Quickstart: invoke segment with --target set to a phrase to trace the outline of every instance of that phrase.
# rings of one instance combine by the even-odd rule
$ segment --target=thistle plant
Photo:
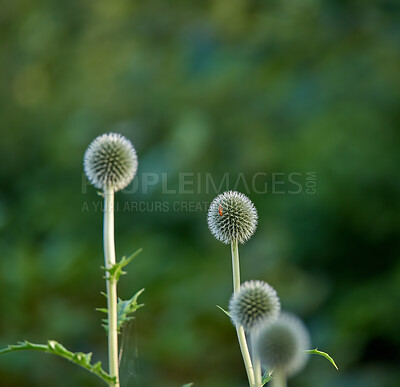
[[[114,229],[114,193],[126,187],[132,180],[136,173],[138,164],[136,152],[129,140],[119,134],[109,133],[97,137],[89,146],[84,155],[84,169],[88,179],[96,188],[101,189],[101,194],[104,198],[104,225],[103,232],[105,271],[107,294],[107,308],[98,308],[98,310],[107,314],[107,319],[103,320],[108,336],[108,351],[109,369],[108,373],[102,369],[100,361],[92,365],[91,360],[92,353],[85,354],[80,352],[76,353],[71,352],[58,342],[50,340],[45,344],[34,344],[27,341],[22,342],[17,345],[11,345],[0,351],[0,354],[23,350],[34,350],[57,355],[67,359],[93,373],[98,376],[111,387],[119,387],[118,335],[124,323],[132,318],[132,314],[143,305],[137,303],[139,295],[145,290],[141,290],[128,300],[117,299],[117,284],[121,275],[126,273],[122,269],[141,251],[140,249],[127,258],[123,257],[117,263],[115,256]]]
[[[222,309],[231,319],[236,328],[239,343],[250,387],[262,387],[272,379],[273,387],[286,387],[286,377],[298,372],[305,364],[306,354],[317,354],[325,357],[337,368],[335,363],[329,355],[316,349],[312,350],[306,350],[309,344],[308,333],[301,321],[295,317],[287,314],[280,314],[281,305],[276,290],[263,281],[250,281],[240,284],[240,276],[238,244],[247,242],[256,230],[258,217],[256,209],[252,202],[243,194],[233,191],[228,191],[216,197],[210,205],[208,212],[208,227],[217,240],[231,245],[234,291],[229,304],[229,313]],[[246,332],[250,338],[251,342],[252,356],[250,356],[247,341]],[[267,369],[262,378],[262,365]]]
[[[252,280],[242,284],[239,291],[233,295],[230,301],[229,308],[230,313],[233,323],[243,326],[244,330],[248,333],[252,332],[261,321],[269,320],[273,321],[277,319],[280,311],[280,302],[276,290],[266,283],[262,281],[256,281]]]
[[[121,135],[114,133],[110,133],[101,135],[92,141],[85,153],[84,158],[84,169],[88,179],[95,187],[105,192],[116,192],[126,187],[133,179],[137,171],[138,163],[136,152],[131,142]]]
[[[118,279],[111,273],[116,263],[115,254],[114,231],[114,193],[126,187],[131,181],[136,173],[138,164],[136,152],[129,140],[119,134],[111,133],[99,136],[90,144],[84,156],[84,166],[85,172],[90,182],[97,188],[102,189],[104,197],[104,226],[103,233],[105,266],[106,274],[108,317],[107,321],[108,341],[109,372],[111,376],[116,378],[116,382],[112,386],[119,387],[118,340],[117,295],[117,285]]]
[[[258,217],[256,209],[253,203],[244,194],[234,191],[228,191],[217,196],[210,205],[208,212],[208,225],[211,232],[222,243],[231,245],[233,281],[234,294],[238,292],[240,288],[240,269],[238,247],[238,243],[245,243],[254,233],[256,229]],[[255,380],[254,372],[243,326],[236,323],[236,329],[239,343],[248,378],[250,386],[254,386]]]
[[[257,227],[258,216],[254,204],[244,194],[234,191],[227,191],[214,199],[210,205],[208,213],[208,222],[209,228],[215,238],[225,244],[244,243],[251,238]]]

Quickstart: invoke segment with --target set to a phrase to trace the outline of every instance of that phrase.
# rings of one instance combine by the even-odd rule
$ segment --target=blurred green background
[[[400,5],[397,1],[331,0],[285,0],[139,1],[127,0],[35,1],[2,1],[0,16],[0,92],[1,98],[0,189],[0,347],[25,339],[41,343],[52,337],[74,351],[94,352],[93,358],[106,364],[106,339],[96,307],[104,306],[102,270],[102,214],[96,189],[88,185],[82,171],[82,158],[87,145],[99,134],[113,130],[127,136],[137,148],[140,166],[135,183],[117,195],[116,238],[118,257],[143,247],[144,251],[128,268],[128,275],[121,279],[119,295],[126,299],[142,287],[147,288],[141,299],[146,305],[123,333],[124,355],[121,366],[122,386],[178,386],[193,381],[196,387],[242,387],[247,383],[234,330],[228,318],[216,308],[216,303],[226,308],[232,291],[230,248],[216,241],[206,227],[206,203],[195,209],[188,206],[209,201],[226,188],[241,190],[253,200],[259,212],[259,227],[252,239],[240,248],[242,279],[264,279],[278,290],[284,309],[297,313],[310,329],[313,346],[329,352],[341,367],[339,373],[324,359],[312,356],[305,370],[290,381],[290,386],[400,386],[400,327],[399,198]],[[0,356],[0,386],[102,386],[96,377],[63,360],[45,354],[29,352]],[[210,178],[218,187],[206,186]]]

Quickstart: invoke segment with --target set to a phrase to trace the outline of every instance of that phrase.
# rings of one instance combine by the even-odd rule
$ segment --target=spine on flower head
[[[243,326],[244,330],[249,333],[256,328],[261,321],[273,321],[277,319],[280,311],[280,301],[274,288],[262,281],[249,281],[242,284],[239,291],[231,297],[229,308],[231,317],[234,324]]]
[[[130,141],[120,134],[112,133],[108,133],[100,136],[93,140],[87,149],[84,156],[84,169],[88,179],[95,187],[104,190],[108,188],[118,191],[126,187],[133,179],[137,171],[138,163],[136,152]]]
[[[208,225],[211,232],[216,239],[226,244],[229,244],[235,241],[243,243],[250,239],[256,230],[258,217],[256,209],[251,200],[241,193],[234,191],[228,191],[221,194],[214,199],[211,204],[208,211]]]

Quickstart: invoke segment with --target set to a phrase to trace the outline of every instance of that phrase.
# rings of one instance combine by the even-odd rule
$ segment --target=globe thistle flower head
[[[256,209],[254,205],[244,194],[234,191],[228,191],[221,194],[214,199],[210,205],[208,212],[208,225],[211,232],[216,239],[226,244],[236,241],[243,243],[247,241],[254,233],[256,229],[258,217]]]
[[[231,317],[234,324],[243,326],[244,330],[249,333],[258,326],[261,321],[273,321],[277,319],[280,312],[280,302],[276,291],[268,284],[262,281],[249,281],[242,284],[238,292],[231,297],[229,308]]]
[[[84,169],[88,179],[94,186],[100,189],[112,188],[115,192],[125,188],[131,182],[135,175],[137,170],[138,164],[136,152],[130,141],[120,134],[112,133],[108,133],[97,137],[92,142],[87,149],[84,156]]]
[[[255,348],[260,358],[261,363],[269,370],[278,370],[289,376],[294,374],[301,370],[305,365],[308,357],[303,351],[309,349],[310,343],[309,335],[307,330],[303,323],[296,316],[286,313],[282,313],[274,323],[268,322],[262,322],[255,342]]]

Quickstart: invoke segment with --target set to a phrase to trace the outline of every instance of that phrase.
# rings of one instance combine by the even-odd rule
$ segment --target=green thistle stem
[[[253,362],[254,371],[255,379],[255,387],[262,387],[262,379],[261,364],[260,359],[258,355],[255,350],[255,341],[256,335],[254,331],[251,335],[252,358]]]
[[[245,333],[243,327],[237,324],[236,327],[238,339],[241,351],[247,374],[249,382],[250,387],[255,387],[255,382],[253,366],[251,360],[250,355],[247,344]],[[231,244],[232,259],[233,275],[233,281],[234,293],[238,292],[240,288],[240,267],[239,263],[238,242],[237,240],[233,240]]]
[[[271,387],[286,387],[287,385],[286,380],[286,376],[284,372],[278,370],[273,372],[271,383]]]
[[[107,295],[108,317],[108,340],[109,372],[110,376],[116,378],[116,382],[111,382],[109,387],[119,387],[119,374],[118,351],[117,315],[117,281],[107,273],[106,275]],[[104,188],[104,247],[105,265],[106,269],[110,269],[116,262],[115,255],[114,230],[114,188]]]

